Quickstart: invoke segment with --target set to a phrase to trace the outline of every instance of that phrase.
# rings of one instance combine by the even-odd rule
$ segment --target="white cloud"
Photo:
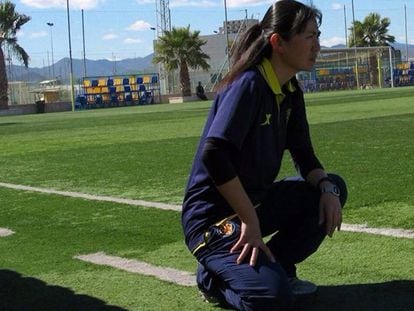
[[[230,7],[240,7],[257,6],[267,4],[272,4],[276,1],[272,0],[227,0],[227,6]]]
[[[31,7],[42,8],[61,7],[66,3],[62,0],[21,0],[22,3],[26,5]]]
[[[320,43],[323,46],[329,47],[340,44],[345,44],[345,39],[343,37],[339,37],[335,36],[327,39],[322,39]]]
[[[34,32],[30,34],[30,38],[41,38],[49,36],[47,35],[49,34],[45,31],[41,31],[39,32]]]
[[[38,8],[44,9],[49,8],[66,8],[67,2],[66,0],[21,0],[22,3],[28,6]],[[101,3],[105,1],[106,0],[71,0],[70,3],[70,8],[75,9],[91,9],[97,7]]]
[[[155,3],[154,0],[136,0],[137,4],[142,5],[149,4],[153,4]]]
[[[19,30],[16,35],[19,37],[25,37],[26,36],[26,32],[22,31],[24,30]]]
[[[223,5],[223,0],[170,0],[170,8],[185,7],[197,7],[201,8],[222,7]],[[274,1],[266,0],[227,0],[227,5],[230,7],[246,6],[259,5],[265,3],[271,3]],[[136,0],[137,4],[142,5],[150,4],[154,4],[154,0]]]
[[[109,34],[105,34],[102,38],[104,40],[112,40],[118,38],[118,35],[113,33],[107,33]]]
[[[396,37],[396,42],[403,44],[407,43],[406,42],[406,37],[404,36],[400,36]],[[414,44],[414,38],[407,38],[408,44]]]
[[[218,6],[216,2],[211,1],[207,0],[199,0],[201,1],[193,0],[174,0],[170,3],[170,7],[174,8],[175,7],[201,7],[205,8],[212,7],[216,7]]]
[[[126,38],[123,42],[126,44],[135,44],[143,42],[139,39],[130,38]]]
[[[405,36],[398,36],[397,38],[396,36],[396,41],[399,42],[405,42]]]
[[[140,20],[139,20],[127,27],[127,30],[136,31],[140,31],[149,30],[152,26],[148,23],[144,21]]]
[[[331,7],[333,11],[334,10],[342,10],[344,6],[342,5],[344,4],[338,3],[332,3]]]

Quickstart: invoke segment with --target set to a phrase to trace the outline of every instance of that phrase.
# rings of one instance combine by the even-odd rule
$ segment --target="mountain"
[[[391,45],[397,50],[400,50],[402,55],[402,59],[404,60],[406,55],[406,44],[396,42]],[[407,45],[408,52],[408,56],[411,60],[412,59],[414,58],[414,45],[410,44]]]
[[[347,47],[343,44],[338,44],[333,46],[330,48],[342,49],[340,48],[345,48]]]
[[[144,57],[133,58],[116,61],[104,60],[86,60],[87,77],[118,75],[124,75],[142,73],[152,73],[157,72],[157,67],[152,62],[154,54],[150,54]],[[29,67],[27,70],[24,66],[12,65],[9,77],[9,81],[24,81],[37,83],[43,80],[48,80],[52,75],[53,70],[52,66],[48,66],[41,68],[35,68]],[[70,69],[69,58],[64,58],[55,63],[54,67],[55,77],[58,77],[64,83],[68,83]],[[73,69],[75,81],[80,78],[84,77],[84,67],[82,59],[73,59]],[[396,49],[401,51],[402,60],[405,60],[406,56],[406,48],[405,44],[395,42],[391,45]],[[410,59],[414,59],[414,45],[408,44],[408,55]],[[341,44],[330,47],[333,48],[345,48],[345,46]],[[321,47],[325,48],[329,47]]]
[[[406,44],[396,42],[390,45],[396,50],[400,50],[401,52],[402,60],[405,60],[406,56]],[[408,56],[411,60],[412,59],[414,58],[414,45],[410,44],[407,45],[408,51]],[[322,46],[321,47],[321,48],[326,49],[332,48],[337,49],[347,48],[346,47],[344,44],[338,44],[330,47]]]
[[[124,75],[142,73],[150,73],[158,71],[153,63],[152,65],[153,53],[144,57],[133,58],[116,61],[102,60],[86,60],[86,76],[90,77],[99,76]],[[34,67],[25,68],[24,66],[14,65],[11,66],[11,73],[9,77],[9,81],[17,81],[38,82],[49,79],[53,74],[54,69],[54,76],[65,82],[69,81],[70,66],[70,62],[69,58],[63,58],[54,64],[54,66],[48,66],[40,68]],[[72,59],[73,71],[75,81],[80,78],[84,78],[84,64],[83,59]]]

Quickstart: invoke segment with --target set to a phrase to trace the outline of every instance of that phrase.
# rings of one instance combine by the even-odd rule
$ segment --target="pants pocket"
[[[209,228],[205,235],[205,246],[197,255],[197,259],[200,261],[207,256],[220,251],[224,251],[228,252],[231,248],[237,241],[240,235],[240,222],[237,220],[226,220],[214,225]]]

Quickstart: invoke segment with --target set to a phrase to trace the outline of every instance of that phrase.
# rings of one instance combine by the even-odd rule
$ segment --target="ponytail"
[[[311,20],[315,20],[319,26],[321,24],[322,16],[321,12],[312,6],[307,6],[295,0],[280,0],[271,5],[261,22],[253,25],[246,30],[236,44],[231,57],[232,64],[232,68],[220,83],[218,88],[222,88],[228,85],[236,79],[242,72],[259,64],[265,58],[271,58],[272,54],[272,48],[268,38],[274,33],[278,33],[284,40],[289,41],[295,35],[301,33],[305,30],[307,23]]]
[[[220,83],[218,88],[221,88],[231,83],[239,74],[252,67],[260,63],[264,56],[269,57],[271,56],[271,47],[265,32],[262,28],[260,23],[256,23],[247,29],[240,39],[237,41],[232,53],[231,61],[233,65],[232,68]]]

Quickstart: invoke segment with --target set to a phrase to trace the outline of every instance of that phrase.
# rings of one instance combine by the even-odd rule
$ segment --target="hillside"
[[[152,64],[153,54],[146,55],[148,56],[126,59],[117,61],[103,60],[86,60],[86,77],[100,76],[123,75],[141,73],[148,73],[157,72],[157,66]],[[43,80],[49,80],[52,76],[52,66],[48,66],[40,68],[32,68],[29,63],[29,68],[26,69],[24,66],[12,65],[11,76],[9,73],[9,81],[16,81],[39,82]],[[54,65],[55,76],[60,79],[63,83],[67,83],[69,79],[70,65],[69,58],[63,58]],[[80,78],[84,77],[84,67],[82,59],[73,59],[73,68],[75,81]],[[396,50],[400,50],[402,55],[402,59],[405,59],[406,45],[397,42],[392,45]],[[408,45],[408,55],[410,59],[414,59],[414,45]],[[344,48],[344,45],[337,45],[330,48]],[[329,47],[322,47],[323,49]]]
[[[86,60],[86,76],[90,77],[97,76],[115,75],[119,74],[123,75],[141,73],[148,73],[156,71],[156,66],[152,63],[153,53],[147,56],[117,61],[101,60]],[[52,77],[52,66],[48,66],[40,68],[34,67],[25,68],[24,66],[12,65],[11,77],[9,77],[9,81],[18,81],[37,82],[49,79]],[[69,58],[63,58],[54,65],[55,76],[65,82],[68,80],[70,69],[70,63]],[[73,59],[72,61],[75,80],[84,77],[84,63],[82,59]]]

